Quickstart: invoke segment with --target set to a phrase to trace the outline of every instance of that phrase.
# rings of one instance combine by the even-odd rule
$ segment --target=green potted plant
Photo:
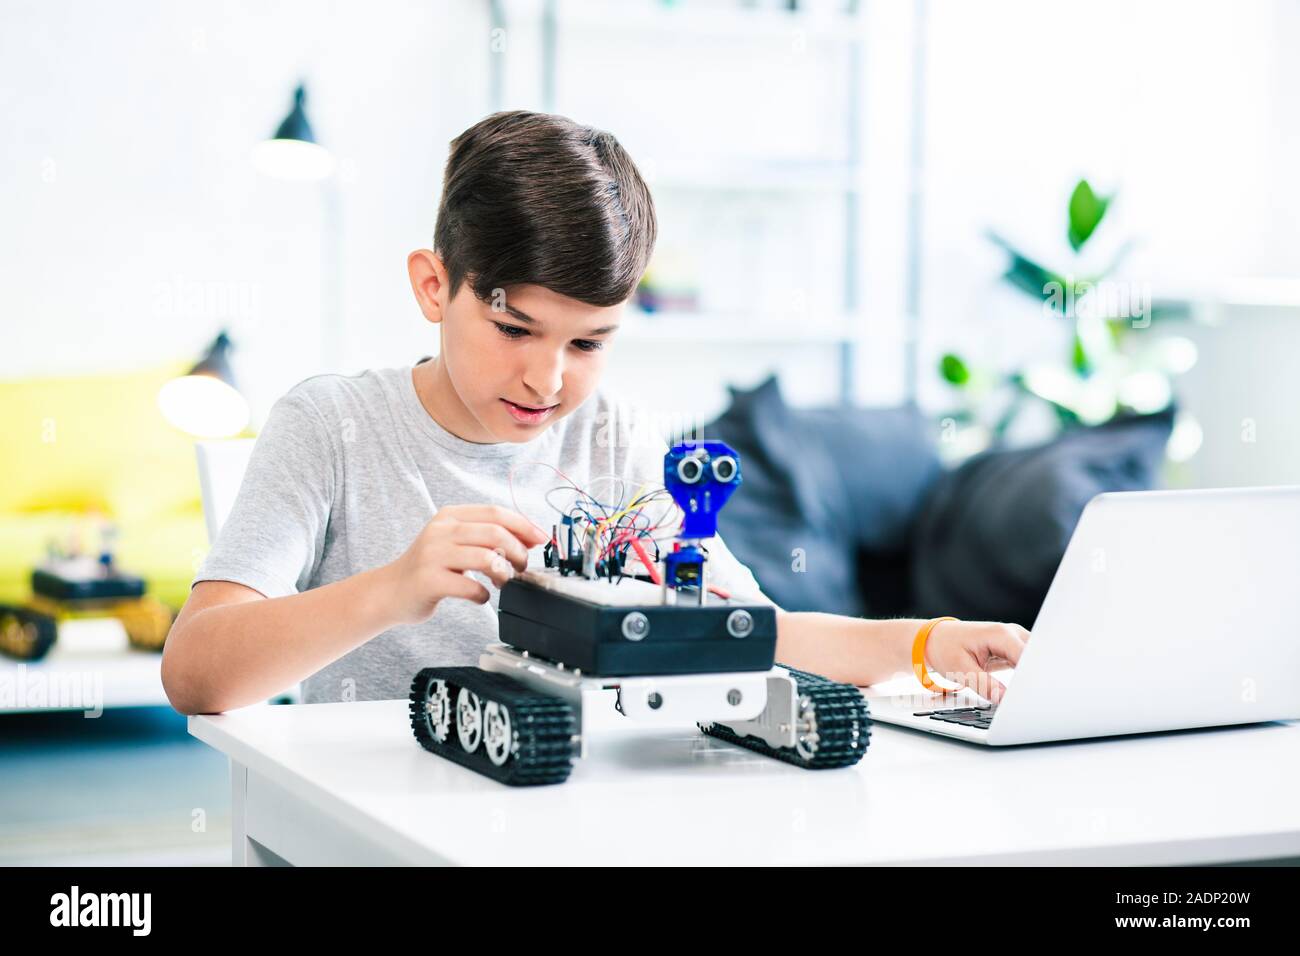
[[[1103,423],[1119,416],[1159,412],[1174,404],[1174,380],[1196,363],[1196,346],[1186,337],[1167,334],[1156,327],[1189,315],[1185,305],[1153,302],[1148,284],[1113,278],[1134,244],[1126,240],[1102,268],[1084,272],[1081,254],[1107,217],[1114,195],[1099,195],[1085,178],[1071,192],[1066,215],[1066,235],[1073,258],[1061,269],[1052,269],[1031,258],[1004,237],[990,231],[988,238],[1006,252],[1009,263],[1002,279],[1068,328],[1068,350],[1006,371],[987,367],[954,352],[944,353],[937,369],[957,400],[941,420],[942,442],[949,459],[959,459],[990,447],[1004,446],[1017,421],[1036,404],[1051,409],[1055,430]],[[1187,413],[1181,412],[1170,447],[1171,458],[1189,457],[1199,444],[1199,429]]]

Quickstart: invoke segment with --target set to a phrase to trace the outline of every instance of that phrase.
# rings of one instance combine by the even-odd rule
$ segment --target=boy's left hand
[[[934,626],[926,642],[926,662],[932,673],[969,688],[995,705],[1001,701],[1007,687],[990,672],[1015,667],[1031,633],[1018,624],[975,621],[942,621]]]

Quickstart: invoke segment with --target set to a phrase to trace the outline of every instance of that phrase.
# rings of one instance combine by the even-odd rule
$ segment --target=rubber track
[[[796,679],[796,697],[807,696],[811,698],[819,736],[818,746],[812,760],[805,760],[793,747],[776,749],[757,737],[737,735],[731,728],[718,723],[698,725],[704,733],[756,752],[808,769],[828,769],[855,765],[863,758],[870,744],[871,723],[867,701],[856,687],[832,681],[824,677],[786,667],[787,671]]]
[[[421,669],[412,682],[409,710],[414,736],[425,749],[499,782],[511,786],[530,786],[563,783],[571,773],[577,722],[573,707],[561,698],[536,692],[509,677],[474,667],[437,667]],[[482,739],[474,753],[465,753],[456,734],[454,711],[450,721],[447,743],[438,743],[428,722],[426,706],[433,682],[440,679],[447,682],[452,708],[460,688],[467,688],[479,696],[482,706],[493,700],[508,707],[513,735],[517,738],[518,747],[502,767],[491,762]]]

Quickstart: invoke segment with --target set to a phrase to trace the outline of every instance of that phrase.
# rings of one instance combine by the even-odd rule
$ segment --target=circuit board
[[[651,582],[628,576],[613,581],[603,578],[590,579],[577,575],[562,575],[550,570],[529,570],[518,575],[518,579],[548,591],[591,604],[609,607],[629,608],[663,604],[662,586]],[[740,604],[709,593],[707,606]],[[683,602],[698,607],[698,596],[694,594]]]

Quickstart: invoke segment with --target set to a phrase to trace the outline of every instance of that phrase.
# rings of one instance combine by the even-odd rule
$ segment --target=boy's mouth
[[[525,424],[535,424],[545,419],[558,405],[538,407],[521,405],[503,398],[502,400],[513,417],[518,421]]]

